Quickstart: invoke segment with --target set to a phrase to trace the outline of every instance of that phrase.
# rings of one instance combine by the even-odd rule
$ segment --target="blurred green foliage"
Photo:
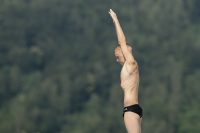
[[[164,133],[195,133],[200,132],[200,117],[198,113],[200,109],[199,101],[200,85],[199,81],[200,77],[200,37],[200,2],[197,0],[135,0],[131,1],[123,0],[109,1],[95,0],[97,1],[89,0],[85,1],[79,0],[0,0],[0,133],[7,133],[119,133],[126,132],[123,121],[122,113],[123,105],[123,93],[120,87],[120,82],[119,75],[121,66],[115,62],[114,49],[117,44],[117,39],[113,23],[107,11],[111,8],[116,12],[126,36],[127,42],[132,46],[134,55],[139,65],[140,73],[140,80],[139,101],[144,110],[144,115],[142,125],[143,132]]]

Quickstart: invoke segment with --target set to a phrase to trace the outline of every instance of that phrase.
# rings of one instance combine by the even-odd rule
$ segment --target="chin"
[[[119,62],[119,64],[124,65],[124,63],[123,62]]]

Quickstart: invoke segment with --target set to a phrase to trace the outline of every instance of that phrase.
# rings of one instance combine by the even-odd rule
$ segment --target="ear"
[[[115,52],[117,51],[120,51],[121,49],[122,48],[118,45],[117,47],[116,45]]]

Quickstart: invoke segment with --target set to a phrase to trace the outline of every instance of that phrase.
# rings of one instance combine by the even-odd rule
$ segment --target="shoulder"
[[[132,73],[133,72],[137,72],[138,70],[138,63],[134,60],[130,61],[126,61],[124,65],[124,66],[128,72]]]

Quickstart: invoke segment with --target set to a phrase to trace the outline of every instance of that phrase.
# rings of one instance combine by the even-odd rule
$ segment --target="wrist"
[[[115,22],[118,22],[118,19],[116,18],[112,20]]]

